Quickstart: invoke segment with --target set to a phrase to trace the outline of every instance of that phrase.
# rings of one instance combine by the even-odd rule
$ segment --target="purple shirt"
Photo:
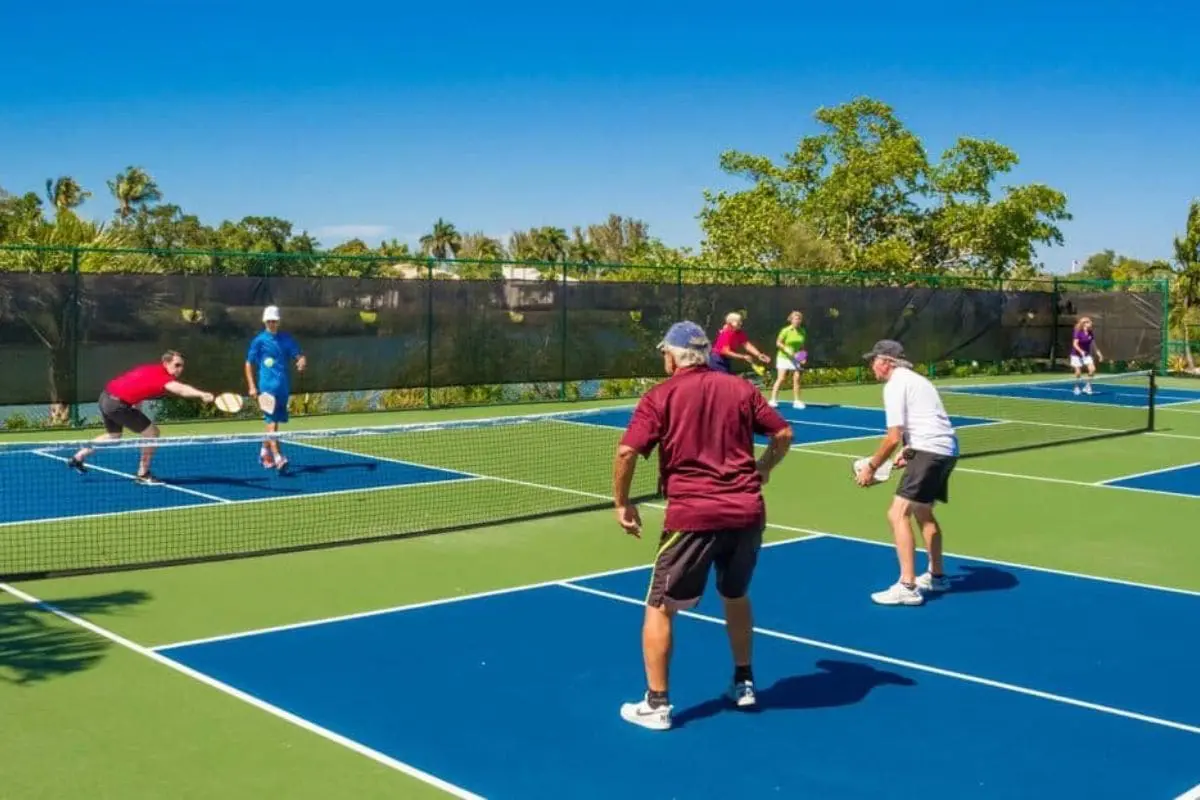
[[[1072,338],[1084,355],[1089,355],[1094,338],[1092,331],[1081,330],[1076,330]]]

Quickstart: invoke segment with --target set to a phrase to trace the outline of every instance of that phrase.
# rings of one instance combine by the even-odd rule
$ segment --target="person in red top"
[[[732,373],[731,359],[737,359],[752,363],[756,359],[763,363],[769,363],[769,357],[757,349],[750,341],[742,328],[744,321],[743,316],[735,311],[726,315],[724,327],[720,330],[712,346],[709,361],[709,367],[720,372]],[[746,353],[737,352],[739,348],[744,349]]]
[[[159,430],[137,406],[147,400],[161,398],[166,392],[182,397],[199,399],[205,403],[213,403],[214,395],[178,381],[184,367],[184,357],[174,350],[165,352],[160,362],[140,365],[110,380],[99,396],[99,409],[106,432],[93,441],[118,441],[126,428],[146,438],[158,438]],[[141,483],[156,483],[149,470],[154,448],[146,447],[142,451],[136,480]],[[81,449],[67,462],[70,467],[82,473],[85,469],[85,460],[95,449],[86,447]]]
[[[691,321],[673,324],[660,344],[668,378],[642,396],[618,446],[614,467],[614,501],[618,522],[625,531],[640,538],[641,518],[629,495],[638,456],[647,458],[658,447],[660,487],[667,500],[667,510],[647,597],[642,638],[648,690],[640,702],[623,704],[620,712],[625,720],[657,731],[671,728],[671,707],[668,696],[668,675],[674,612],[695,606],[704,592],[710,568],[715,566],[717,588],[724,602],[725,617],[734,663],[734,674],[728,697],[740,708],[756,704],[751,659],[752,613],[747,591],[754,572],[766,522],[766,510],[761,487],[789,449],[793,434],[789,425],[750,382],[708,368],[709,342],[703,330]],[[755,459],[755,434],[769,436],[769,443],[759,459]]]

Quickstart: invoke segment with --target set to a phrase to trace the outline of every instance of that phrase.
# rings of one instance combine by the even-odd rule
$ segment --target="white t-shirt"
[[[903,427],[906,444],[913,449],[947,456],[957,456],[959,451],[956,434],[934,385],[924,377],[907,368],[896,366],[884,386],[883,395],[887,427]]]

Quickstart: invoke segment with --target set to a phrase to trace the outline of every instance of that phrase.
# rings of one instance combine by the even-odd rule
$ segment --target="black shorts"
[[[936,502],[948,503],[948,489],[949,479],[957,461],[956,457],[939,455],[923,451],[909,451],[909,456],[895,495],[913,502],[930,505]]]
[[[672,609],[690,608],[697,604],[704,592],[710,567],[715,565],[717,588],[722,597],[729,599],[741,598],[747,593],[757,562],[758,553],[762,545],[763,527],[747,529],[707,532],[664,531],[653,569],[646,603],[652,607],[666,606]]]
[[[99,409],[106,432],[110,434],[120,434],[124,429],[128,429],[137,434],[143,433],[153,422],[140,410],[111,395],[106,392],[102,392],[99,398]]]

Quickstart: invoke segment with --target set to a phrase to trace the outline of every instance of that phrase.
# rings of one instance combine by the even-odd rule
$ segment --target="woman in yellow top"
[[[800,370],[807,359],[806,342],[806,331],[802,326],[803,316],[800,311],[794,310],[789,314],[788,323],[779,333],[776,342],[777,346],[776,367],[778,376],[772,389],[769,404],[773,407],[778,405],[778,394],[786,375],[791,371],[793,391],[793,408],[802,409],[806,406],[800,399]]]

